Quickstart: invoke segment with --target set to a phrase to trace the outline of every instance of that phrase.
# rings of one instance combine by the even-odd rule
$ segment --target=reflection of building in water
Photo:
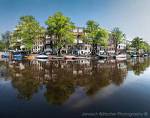
[[[118,86],[123,83],[123,82],[126,77],[128,70],[131,70],[137,75],[141,74],[150,64],[150,59],[148,58],[144,58],[142,60],[138,58],[135,60],[133,65],[132,61],[126,61],[106,60],[103,62],[87,60],[66,61],[64,60],[51,61],[45,62],[36,61],[27,62],[29,61],[9,63],[4,63],[0,64],[0,76],[2,77],[11,79],[12,86],[17,90],[17,97],[20,99],[30,100],[34,94],[38,92],[40,88],[44,87],[44,96],[49,103],[52,104],[56,104],[60,105],[62,104],[69,99],[69,98],[74,92],[76,87],[78,87],[78,86],[83,88],[86,95],[91,96],[95,94],[103,88],[106,87],[111,84]],[[25,69],[20,68],[20,65],[25,67],[23,68]]]
[[[9,80],[10,79],[8,71],[6,66],[2,65],[0,65],[0,80]]]
[[[49,102],[52,103],[59,103],[63,102],[68,99],[71,94],[73,93],[76,86],[80,86],[83,87],[87,95],[92,95],[102,88],[107,86],[112,83],[116,85],[120,85],[126,77],[127,71],[126,63],[122,61],[122,62],[111,61],[105,60],[105,62],[103,63],[99,63],[98,61],[84,60],[69,61],[61,60],[54,61],[42,62],[35,60],[34,61],[28,62],[22,62],[23,66],[24,65],[25,69],[22,69],[18,68],[19,63],[12,64],[12,68],[10,68],[10,72],[12,79],[13,86],[16,88],[23,98],[31,98],[33,94],[37,92],[39,87],[44,85],[45,87],[46,85],[46,90],[44,95]],[[52,102],[50,98],[53,97],[50,95],[54,95],[52,96],[58,98],[53,98],[54,101]],[[16,76],[16,74],[20,74],[22,76]],[[58,93],[62,95],[58,97]],[[65,98],[61,98],[64,94]]]
[[[31,74],[32,74],[32,78],[36,79],[36,80],[40,81],[41,84],[46,83],[51,80],[54,81],[60,79],[62,76],[68,78],[68,76],[65,76],[69,74],[71,79],[74,78],[72,79],[84,78],[82,79],[89,78],[93,78],[92,75],[95,74],[99,74],[99,78],[100,77],[106,72],[111,71],[116,68],[123,70],[123,69],[127,71],[127,68],[125,63],[123,62],[117,62],[117,66],[116,63],[113,61],[104,61],[103,63],[95,61],[96,62],[91,62],[90,60],[86,60],[68,61],[58,60],[56,61],[42,62],[35,60],[31,62],[26,62],[22,64],[23,63],[17,64],[15,64],[16,71],[14,71],[15,73],[19,75],[24,76],[22,72],[22,71],[29,69]],[[23,67],[21,70],[20,66]],[[104,73],[100,73],[103,71],[104,71]]]
[[[52,77],[49,75],[49,71],[46,67],[45,69],[45,64],[46,66],[47,62],[42,62],[35,60],[33,62],[32,60],[31,67],[33,74],[34,79],[38,80],[38,82],[39,80],[41,84],[47,83]]]
[[[126,67],[125,63],[121,62],[117,62],[117,65],[115,65],[116,63],[107,62],[103,63],[99,63],[97,62],[93,63],[89,60],[85,60],[69,61],[54,61],[44,62],[36,61],[37,60],[30,62],[30,64],[30,69],[33,75],[33,79],[34,78],[42,83],[46,83],[51,80],[53,80],[54,81],[59,79],[64,76],[65,77],[67,78],[70,77],[65,75],[70,75],[71,79],[76,79],[81,78],[85,79],[86,77],[91,78],[93,73],[98,74],[99,72],[104,71],[104,73],[108,71],[113,71],[111,70],[117,68],[122,70],[124,70],[123,69],[127,71],[127,67]],[[100,73],[99,76],[100,77],[101,77],[103,73]],[[29,66],[29,65],[25,65],[25,66]]]
[[[140,58],[132,58],[130,61],[129,59],[127,64],[128,66],[128,70],[133,71],[135,75],[139,75],[143,73],[146,69],[147,68],[149,67],[150,63],[150,59],[148,58],[142,58],[138,57]]]
[[[127,71],[127,65],[124,63],[118,63],[117,65],[119,69],[126,69]]]

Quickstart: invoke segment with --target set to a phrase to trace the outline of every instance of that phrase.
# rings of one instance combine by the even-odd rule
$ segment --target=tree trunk
[[[91,56],[95,55],[94,54],[94,44],[92,44],[92,49]]]
[[[61,56],[61,49],[63,48],[59,48],[58,51],[58,56]]]
[[[92,44],[92,56],[96,56],[97,50],[97,44]]]
[[[97,54],[97,44],[95,44],[95,57]]]
[[[116,42],[115,47],[115,55],[117,55],[117,50],[118,44]]]

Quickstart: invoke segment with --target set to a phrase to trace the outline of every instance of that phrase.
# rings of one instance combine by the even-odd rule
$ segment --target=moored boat
[[[98,55],[99,60],[100,59],[104,59],[108,58],[108,55],[102,54],[104,55]]]
[[[50,61],[51,59],[54,60],[52,59],[57,60],[61,60],[65,57],[52,56],[49,56]]]
[[[8,58],[9,57],[9,53],[7,52],[3,52],[5,53],[2,53],[1,57],[4,58]]]
[[[44,62],[48,62],[48,59],[37,59],[37,61]]]
[[[75,59],[77,57],[70,55],[66,55],[65,54],[64,59]]]
[[[138,55],[134,52],[130,54],[132,58],[133,57],[138,57]]]
[[[115,55],[115,58],[127,58],[127,55],[125,54],[118,54],[120,55]]]
[[[148,54],[146,53],[142,56],[148,56]]]
[[[134,54],[132,55],[130,56],[132,57],[138,57],[138,55]]]
[[[28,60],[32,60],[35,59],[35,56],[31,55],[28,55],[24,57]]]
[[[24,57],[20,54],[17,54],[13,55],[13,60],[17,61],[21,61],[23,58]]]
[[[35,57],[38,59],[48,59],[48,56],[44,54],[39,54]]]
[[[22,51],[14,51],[12,52],[13,58],[13,60],[18,61],[19,61],[23,60],[23,56],[21,52]]]
[[[116,60],[120,61],[124,61],[128,59],[126,58],[116,58]]]

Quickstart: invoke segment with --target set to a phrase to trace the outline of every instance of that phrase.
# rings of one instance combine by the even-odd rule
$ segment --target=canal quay
[[[6,60],[0,61],[0,118],[34,118],[63,118],[97,118],[105,116],[107,117],[138,116],[148,117],[150,110],[150,90],[150,57],[138,57],[120,61],[116,60],[88,60],[84,59],[76,60],[49,60],[45,61],[36,59],[31,61],[26,60],[20,61],[10,61]]]

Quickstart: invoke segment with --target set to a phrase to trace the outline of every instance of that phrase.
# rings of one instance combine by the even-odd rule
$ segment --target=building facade
[[[86,34],[84,28],[80,27],[78,27],[76,28],[72,31],[74,35],[75,39],[74,38],[74,43],[70,45],[66,45],[61,49],[61,53],[64,54],[70,54],[81,55],[85,56],[86,55],[90,55],[92,50],[92,45],[87,43],[84,43],[83,38]],[[55,40],[54,37],[50,37],[47,35],[46,34],[45,39],[42,40],[40,39],[36,41],[33,47],[33,52],[36,53],[40,51],[41,51],[57,54],[57,50],[55,49],[53,49],[53,45]],[[97,48],[97,54],[103,54],[107,52],[110,56],[111,55],[115,54],[115,41],[112,36],[110,31],[110,33],[107,47],[102,46],[98,45]],[[117,51],[118,53],[122,53],[125,52],[126,48],[126,41],[122,42],[124,43],[118,44]]]

